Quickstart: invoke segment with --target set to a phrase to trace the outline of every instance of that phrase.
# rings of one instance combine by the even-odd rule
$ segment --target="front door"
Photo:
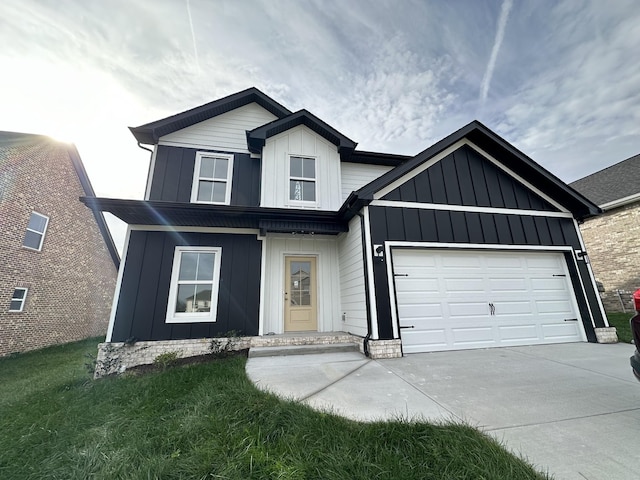
[[[309,257],[287,256],[285,260],[285,284],[284,289],[285,307],[284,332],[311,331],[317,331],[317,310],[316,287],[316,257]]]

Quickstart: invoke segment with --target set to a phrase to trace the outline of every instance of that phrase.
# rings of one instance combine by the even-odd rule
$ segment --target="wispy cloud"
[[[190,29],[192,38],[194,54],[197,67],[200,72],[200,66],[198,52],[196,39],[191,12],[190,4],[190,0],[186,0],[186,5],[189,22]]]
[[[505,30],[508,20],[510,11],[513,5],[513,0],[504,0],[502,4],[496,32],[495,38],[490,56],[481,85],[479,99],[480,109],[484,106],[487,98],[499,51],[503,41]]]

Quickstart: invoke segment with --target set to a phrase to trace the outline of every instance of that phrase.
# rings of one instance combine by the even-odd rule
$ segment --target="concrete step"
[[[296,345],[282,346],[251,347],[248,353],[249,358],[265,357],[278,356],[315,354],[359,351],[358,345],[351,343],[335,343],[331,344]]]

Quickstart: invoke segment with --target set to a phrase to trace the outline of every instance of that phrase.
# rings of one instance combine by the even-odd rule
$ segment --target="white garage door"
[[[552,252],[526,252],[435,249],[394,249],[392,253],[398,317],[404,353],[583,341],[582,327],[574,306],[573,293],[563,254]]]

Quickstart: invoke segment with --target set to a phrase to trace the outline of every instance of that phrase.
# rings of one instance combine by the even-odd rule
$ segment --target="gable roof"
[[[569,185],[597,204],[601,207],[623,205],[626,198],[631,202],[633,198],[640,199],[640,153],[611,166],[591,174],[573,182]]]
[[[302,109],[292,114],[256,128],[254,130],[247,132],[247,141],[249,150],[259,154],[267,139],[278,134],[291,129],[299,125],[304,125],[330,142],[338,147],[338,151],[343,159],[348,158],[358,144],[342,134],[325,122],[306,110]]]
[[[292,112],[256,88],[252,87],[245,90],[174,115],[136,127],[128,127],[140,144],[156,144],[160,137],[174,132],[254,102],[280,119],[291,114]]]
[[[95,193],[92,186],[77,149],[74,144],[68,144],[57,142],[48,136],[42,135],[25,133],[0,131],[0,144],[11,145],[43,143],[46,144],[54,144],[65,148],[73,166],[85,195],[89,197],[95,197]],[[93,214],[99,229],[116,269],[119,268],[120,258],[116,247],[103,215],[101,211],[92,209]]]
[[[581,219],[596,215],[601,212],[598,206],[570,187],[489,129],[478,121],[474,120],[457,131],[441,140],[417,155],[368,184],[352,194],[353,198],[347,200],[346,204],[355,206],[362,202],[367,203],[371,201],[375,193],[399,179],[423,163],[457,142],[465,138],[499,161],[513,172],[531,183],[571,211],[576,218]]]

